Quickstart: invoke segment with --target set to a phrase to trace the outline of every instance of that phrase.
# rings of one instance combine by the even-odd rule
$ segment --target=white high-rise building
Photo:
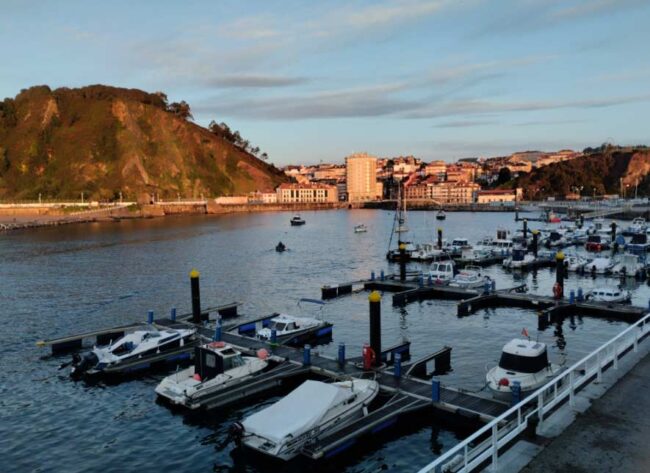
[[[346,157],[346,173],[348,201],[353,202],[359,202],[373,200],[377,200],[377,181],[376,176],[377,158],[364,153],[356,153]]]

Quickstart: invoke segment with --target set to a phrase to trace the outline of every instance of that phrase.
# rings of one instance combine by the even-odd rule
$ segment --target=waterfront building
[[[285,183],[278,186],[276,191],[278,203],[317,203],[338,202],[338,194],[336,186],[329,185],[318,183],[307,183],[303,184]]]
[[[346,158],[346,175],[348,200],[351,202],[358,202],[374,200],[378,199],[377,188],[377,158],[365,153],[356,153]]]
[[[485,204],[497,202],[514,202],[517,200],[516,191],[512,189],[496,189],[492,190],[481,190],[477,192],[477,197],[476,202],[480,204]]]
[[[461,182],[445,182],[436,184],[431,186],[431,198],[436,201],[442,204],[470,204],[474,202],[475,194],[480,190],[480,186],[476,183],[459,181]]]

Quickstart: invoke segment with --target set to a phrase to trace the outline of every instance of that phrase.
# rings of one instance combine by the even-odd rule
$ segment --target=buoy
[[[221,341],[216,341],[209,343],[209,347],[216,348],[223,348],[226,346],[225,342]]]
[[[257,351],[257,355],[259,359],[264,360],[265,360],[269,357],[269,353],[266,349],[262,348]]]
[[[201,375],[199,373],[195,373],[193,377],[194,380],[201,382],[202,380]]]
[[[498,383],[499,386],[504,386],[506,387],[510,385],[510,383],[508,379],[506,378],[501,378]]]

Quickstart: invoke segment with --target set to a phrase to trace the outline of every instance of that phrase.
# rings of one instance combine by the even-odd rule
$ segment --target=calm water
[[[316,471],[372,472],[387,468],[393,471],[414,470],[454,445],[460,435],[432,419],[404,429],[401,436],[352,450],[332,463],[312,465],[301,460],[284,465],[256,461],[225,442],[228,426],[273,400],[266,400],[243,407],[191,417],[174,413],[155,402],[154,388],[161,378],[160,374],[109,386],[73,382],[57,366],[68,358],[43,357],[49,351],[34,347],[37,340],[145,319],[147,309],[167,316],[171,307],[190,311],[188,272],[195,266],[201,273],[202,300],[205,306],[236,301],[245,302],[241,311],[250,316],[279,311],[308,315],[319,314],[334,323],[334,343],[318,349],[335,357],[337,342],[346,342],[349,356],[357,356],[367,338],[367,294],[357,294],[320,306],[296,302],[302,297],[319,298],[321,285],[368,277],[371,270],[397,271],[384,260],[393,214],[382,210],[303,212],[307,225],[296,228],[289,227],[289,213],[177,218],[72,226],[0,235],[0,471],[100,471],[108,472],[209,471],[303,471],[308,467]],[[453,301],[427,301],[394,310],[388,294],[383,305],[382,332],[385,347],[404,338],[411,340],[414,356],[427,354],[445,345],[452,345],[452,372],[442,378],[442,383],[479,391],[484,385],[485,366],[498,358],[502,345],[526,327],[531,335],[549,343],[552,361],[575,361],[624,328],[626,324],[584,317],[538,333],[535,312],[512,309],[487,310],[458,320]],[[433,241],[436,227],[443,227],[446,238],[467,237],[472,241],[494,233],[496,226],[514,229],[513,214],[449,214],[445,222],[437,222],[431,212],[409,213],[412,241]],[[525,280],[533,292],[549,294],[555,277],[550,269],[517,276],[494,267],[486,271],[496,278],[499,289]],[[580,286],[586,290],[606,281],[570,276],[566,290]],[[635,285],[634,303],[645,306],[650,295],[647,285]],[[282,255],[275,252],[274,246],[281,239],[290,250]],[[353,234],[353,227],[360,222],[369,226],[366,234]]]

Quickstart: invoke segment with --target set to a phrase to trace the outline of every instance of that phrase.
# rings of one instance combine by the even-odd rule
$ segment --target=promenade
[[[625,375],[600,398],[595,400],[590,408],[576,419],[562,434],[555,438],[521,471],[525,473],[540,473],[555,472],[559,473],[632,472],[650,472],[650,451],[647,446],[650,435],[650,418],[647,414],[650,410],[650,354],[646,354],[644,358]]]

